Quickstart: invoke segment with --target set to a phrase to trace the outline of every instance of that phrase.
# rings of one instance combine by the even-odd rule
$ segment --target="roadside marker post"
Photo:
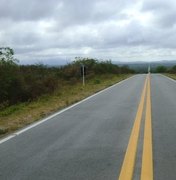
[[[82,64],[81,67],[81,73],[83,81],[83,86],[85,86],[85,81],[86,69],[85,65]]]

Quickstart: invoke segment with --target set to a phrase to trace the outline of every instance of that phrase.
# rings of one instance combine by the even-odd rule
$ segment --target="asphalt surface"
[[[154,163],[154,179],[159,180],[175,180],[176,178],[176,81],[174,82],[160,75],[152,75],[151,80],[151,85],[152,113],[153,135],[153,153],[154,159],[153,157]]]
[[[83,180],[117,180],[119,175],[133,125],[145,80],[146,75],[137,75],[85,101],[31,129],[5,142],[0,144],[0,179],[3,180]],[[175,143],[176,137],[176,83],[160,75],[151,75],[151,89],[152,111],[153,149],[154,175],[154,179],[159,180],[176,180],[176,175],[175,169],[176,167],[176,147]],[[137,170],[135,170],[134,179],[139,179],[141,161],[138,154],[136,165]],[[138,152],[141,152],[142,135],[140,136]],[[141,135],[143,130],[141,126]]]

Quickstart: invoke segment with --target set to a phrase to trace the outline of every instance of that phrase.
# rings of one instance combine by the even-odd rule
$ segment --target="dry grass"
[[[165,75],[175,80],[176,80],[176,74],[163,74]]]
[[[86,86],[83,87],[81,83],[80,83],[73,85],[66,85],[60,89],[58,93],[57,91],[52,95],[46,95],[41,97],[37,100],[29,103],[22,103],[18,105],[12,106],[0,112],[0,135],[1,137],[17,130],[49,115],[70,105],[75,103],[105,88],[126,78],[130,76],[131,75],[119,75],[121,76],[113,75],[103,75],[105,76],[100,76],[90,80],[86,82]]]

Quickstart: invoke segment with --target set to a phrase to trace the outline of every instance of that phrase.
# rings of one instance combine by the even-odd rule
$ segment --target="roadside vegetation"
[[[157,69],[153,69],[152,72],[153,73],[161,73],[171,78],[176,80],[176,65],[169,67],[163,66],[159,66],[155,68]]]
[[[164,66],[158,66],[155,68],[151,68],[151,72],[154,73],[165,73],[172,74],[176,74],[176,65],[170,67]]]
[[[50,67],[42,64],[28,65],[27,66],[19,65],[17,60],[14,57],[14,51],[10,48],[0,48],[0,136],[16,131],[18,129],[30,124],[59,110],[81,100],[88,96],[105,88],[130,76],[135,72],[126,66],[120,67],[111,63],[111,61],[98,61],[97,59],[85,58],[81,58],[77,57],[73,62],[64,66],[54,67]],[[85,73],[86,85],[82,86],[81,65],[86,66]]]
[[[173,74],[167,73],[165,75],[175,80],[176,80],[176,73]]]

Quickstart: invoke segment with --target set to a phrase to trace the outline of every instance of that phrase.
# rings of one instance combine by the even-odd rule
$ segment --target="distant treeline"
[[[153,73],[167,73],[176,74],[176,65],[175,65],[171,67],[161,66],[159,66],[152,70]]]
[[[85,58],[77,58],[71,63],[64,66],[56,67],[50,67],[42,64],[30,65],[19,65],[17,60],[14,57],[14,51],[10,48],[0,48],[0,109],[7,107],[7,106],[22,102],[25,102],[33,100],[41,96],[41,95],[53,93],[57,88],[57,90],[66,84],[73,85],[81,81],[81,71],[80,69],[83,64],[86,68],[86,78],[90,79],[97,75],[106,74],[124,74],[133,73],[135,72],[127,67],[129,66],[124,66],[120,67],[111,63],[111,61],[99,61],[95,59]]]
[[[162,64],[162,62],[158,62],[158,63],[155,62],[150,64],[150,69],[151,73],[171,73],[175,74],[176,72],[176,66],[173,62],[173,64],[168,63]],[[133,69],[135,72],[140,74],[141,73],[148,73],[149,63],[141,63],[141,64],[139,63],[135,64],[137,63],[131,64],[133,63],[129,63],[128,67],[131,69]]]

